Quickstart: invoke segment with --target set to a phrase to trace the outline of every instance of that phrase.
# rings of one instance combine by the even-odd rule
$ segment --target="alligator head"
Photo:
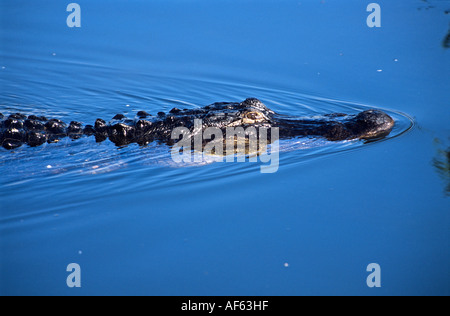
[[[216,103],[201,110],[206,112],[202,115],[197,116],[203,120],[203,128],[210,127],[217,127],[224,129],[231,127],[235,127],[278,128],[280,138],[289,138],[305,136],[315,136],[324,137],[331,141],[338,141],[356,139],[362,139],[366,140],[380,138],[384,137],[390,134],[395,124],[394,119],[382,111],[378,110],[367,110],[356,115],[336,114],[330,114],[320,118],[314,118],[304,119],[296,117],[279,114],[266,107],[260,100],[254,98],[250,98],[241,103]],[[191,116],[188,120],[192,120]]]

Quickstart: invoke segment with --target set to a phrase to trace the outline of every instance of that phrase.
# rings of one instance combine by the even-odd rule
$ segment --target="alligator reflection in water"
[[[450,197],[450,147],[447,147],[447,149],[442,149],[441,144],[443,143],[438,139],[436,137],[435,142],[439,147],[437,156],[433,159],[433,164],[439,174],[443,179],[446,183],[445,194]]]
[[[418,9],[419,11],[424,10],[425,10],[440,9],[442,10],[442,4],[446,5],[445,4],[443,0],[442,3],[429,0],[421,0],[423,1],[425,5],[419,7]],[[450,48],[450,27],[447,34],[442,41],[442,46],[445,48]],[[443,13],[447,15],[450,14],[450,9],[446,9]]]
[[[444,48],[450,48],[450,28],[445,38],[444,39],[442,44]]]

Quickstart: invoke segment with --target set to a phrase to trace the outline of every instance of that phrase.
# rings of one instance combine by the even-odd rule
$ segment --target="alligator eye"
[[[250,120],[256,121],[261,119],[263,118],[261,114],[257,112],[250,112],[246,114],[246,118]]]

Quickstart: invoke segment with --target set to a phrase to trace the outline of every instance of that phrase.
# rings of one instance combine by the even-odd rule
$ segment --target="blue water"
[[[281,150],[279,172],[262,175],[259,163],[220,163],[192,166],[174,166],[164,145],[117,147],[108,141],[98,144],[90,138],[10,151],[0,149],[0,295],[54,295],[123,294],[168,295],[434,295],[450,295],[450,181],[448,153],[450,147],[449,110],[449,50],[442,45],[449,28],[450,1],[380,1],[382,28],[367,27],[366,1],[243,1],[104,1],[77,1],[81,7],[81,28],[69,28],[66,24],[68,2],[1,0],[0,5],[0,113],[21,112],[92,124],[96,118],[108,119],[121,112],[130,115],[142,109],[152,114],[176,107],[195,108],[219,101],[239,101],[255,96],[277,112],[304,117],[336,112],[354,113],[369,108],[381,108],[396,118],[397,126],[388,139],[372,143],[286,142]],[[369,288],[366,283],[368,264],[377,263],[381,266],[382,288]],[[68,264],[77,263],[81,268],[82,288],[69,288],[66,283]]]

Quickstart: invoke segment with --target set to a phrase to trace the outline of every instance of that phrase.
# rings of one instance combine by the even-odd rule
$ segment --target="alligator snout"
[[[379,110],[367,110],[357,115],[355,119],[355,128],[357,129],[356,133],[360,135],[359,138],[364,139],[369,139],[387,136],[390,134],[395,124],[395,120],[390,116],[384,112]]]

